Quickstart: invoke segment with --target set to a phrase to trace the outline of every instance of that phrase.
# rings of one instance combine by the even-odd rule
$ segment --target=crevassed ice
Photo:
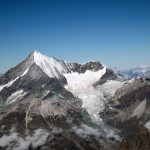
[[[76,73],[64,74],[65,78],[66,77],[68,83],[69,84],[65,86],[66,89],[70,91],[76,96],[82,99],[83,103],[83,105],[82,107],[86,109],[89,114],[91,118],[95,123],[99,123],[102,122],[102,121],[98,113],[104,109],[105,105],[104,98],[103,100],[103,95],[97,90],[93,87],[93,84],[99,80],[105,73],[106,71],[106,67],[103,68],[103,69],[96,72],[88,70],[84,73],[82,74]]]
[[[65,78],[66,77],[68,83],[69,84],[65,87],[69,90],[80,92],[83,90],[85,91],[85,89],[89,88],[89,86],[91,87],[94,83],[98,81],[105,73],[106,72],[106,68],[102,68],[104,69],[95,72],[90,70],[88,70],[84,73],[78,74],[80,73],[74,72],[68,74],[64,74]]]

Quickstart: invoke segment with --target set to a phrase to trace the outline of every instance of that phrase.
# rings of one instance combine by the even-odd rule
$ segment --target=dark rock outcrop
[[[76,63],[72,64],[75,66],[71,69],[73,72],[84,73],[85,73],[87,69],[88,70],[97,71],[103,69],[103,66],[102,65],[99,61],[93,62],[92,61],[84,64],[80,64]]]
[[[134,136],[127,139],[122,140],[122,142],[121,142],[119,150],[149,150],[150,148],[150,133],[146,128],[142,127],[138,128],[138,129],[135,135]]]
[[[94,86],[101,85],[105,83],[105,82],[109,80],[113,80],[117,79],[117,75],[110,69],[106,68],[106,73],[102,76],[100,80],[95,83]]]

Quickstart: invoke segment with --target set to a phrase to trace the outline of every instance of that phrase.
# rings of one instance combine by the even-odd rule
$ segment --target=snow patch
[[[9,104],[10,104],[22,99],[27,93],[22,90],[18,90],[20,91],[17,91],[7,98],[6,103],[5,101],[6,105]]]
[[[132,115],[132,117],[137,116],[137,118],[140,118],[144,112],[145,111],[146,103],[146,98],[145,100],[138,104],[138,105],[134,111]]]
[[[2,91],[2,89],[6,87],[10,87],[16,80],[23,76],[25,76],[28,71],[28,68],[24,73],[17,77],[13,80],[4,85],[1,85],[0,87],[0,91]]]
[[[44,91],[43,95],[41,99],[42,99],[47,96],[50,92],[50,90],[46,90],[48,91]]]
[[[150,121],[149,121],[143,126],[146,128],[150,131]]]
[[[133,78],[129,80],[125,83],[129,83],[130,84],[134,82],[136,78]]]

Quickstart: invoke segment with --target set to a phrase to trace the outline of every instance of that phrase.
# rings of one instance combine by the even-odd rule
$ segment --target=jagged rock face
[[[141,142],[145,140],[144,139],[145,133],[149,138],[148,134],[149,134],[147,130],[145,128],[145,124],[149,121],[150,117],[150,85],[149,78],[141,78],[137,79],[131,83],[125,83],[123,87],[117,90],[113,100],[110,104],[111,108],[111,109],[108,107],[100,114],[103,119],[105,123],[118,129],[121,131],[120,134],[124,140],[122,141],[120,149],[130,149],[134,149],[138,150],[143,149],[149,149],[149,147],[150,139],[148,138],[146,142],[147,143]],[[143,132],[144,130],[144,137],[142,131],[141,133],[141,128]],[[116,102],[117,100],[118,104]]]
[[[66,84],[67,82],[66,80],[62,75],[58,81],[58,78],[49,78],[36,64],[32,62],[32,61],[29,55],[29,58],[25,61],[17,66],[17,67],[12,69],[9,71],[0,79],[1,83],[11,82],[13,80],[14,80],[13,84],[7,87],[4,87],[1,91],[0,98],[0,102],[3,103],[7,100],[7,98],[17,91],[21,89],[22,90],[26,93],[25,97],[32,94],[33,95],[34,95],[37,97],[43,94],[41,93],[47,90],[53,92],[54,91],[59,94],[67,98],[72,98],[73,96],[72,94],[64,89],[63,84]],[[23,70],[27,69],[26,68],[28,69],[26,74],[25,74],[21,76],[19,75],[23,74],[22,71]],[[31,62],[31,64],[29,64],[29,59]],[[18,74],[19,76],[19,77],[17,76]],[[61,84],[60,81],[61,79]]]
[[[140,78],[136,80],[130,84],[128,84],[124,86],[120,89],[118,91],[117,90],[115,95],[114,97],[115,102],[116,100],[120,102],[121,107],[128,107],[135,103],[137,101],[143,101],[145,99],[150,99],[150,85],[149,78]]]
[[[86,73],[84,72],[88,70],[97,71],[103,69],[103,67],[101,63],[99,62],[89,62],[82,65],[77,63],[76,63],[72,66],[74,66],[71,70],[74,72],[82,73]]]
[[[34,61],[34,57],[33,54],[31,54],[26,58],[28,59],[26,59],[15,67],[13,68],[12,68],[5,73],[0,79],[0,85],[2,85],[9,82],[10,81],[21,75],[28,67],[33,65]]]
[[[104,84],[105,82],[109,80],[113,80],[117,79],[117,75],[115,74],[114,73],[112,70],[106,68],[106,73],[102,76],[100,80],[94,84],[95,86]]]

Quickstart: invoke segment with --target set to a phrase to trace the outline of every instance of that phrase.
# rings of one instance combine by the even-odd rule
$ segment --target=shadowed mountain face
[[[22,62],[15,67],[7,71],[0,79],[0,137],[0,148],[2,149],[23,150],[21,149],[46,150],[52,149],[55,150],[63,149],[70,150],[98,150],[103,149],[109,150],[126,148],[127,145],[133,148],[134,145],[128,142],[129,140],[137,142],[136,138],[140,136],[142,142],[143,134],[149,133],[149,107],[150,83],[149,78],[143,78],[126,81],[119,77],[110,69],[98,62],[89,62],[84,64],[70,63],[51,57],[44,56],[38,52],[33,52]]]

